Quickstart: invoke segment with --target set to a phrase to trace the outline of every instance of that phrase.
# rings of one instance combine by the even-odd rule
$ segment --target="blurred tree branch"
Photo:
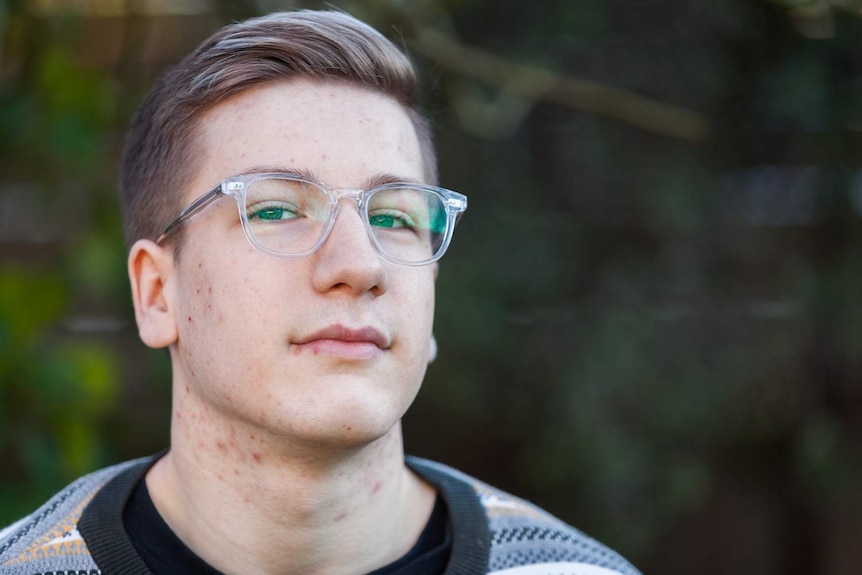
[[[711,129],[708,119],[700,113],[676,106],[659,102],[619,89],[597,83],[560,75],[551,71],[512,63],[487,52],[463,44],[440,32],[424,26],[417,26],[412,44],[418,52],[449,69],[480,80],[514,94],[536,100],[542,100],[614,119],[654,133],[694,143],[703,143],[709,140]]]
[[[803,36],[813,39],[825,39],[833,37],[836,33],[835,17],[837,12],[845,12],[858,17],[862,14],[862,0],[766,0],[786,10],[797,29]]]

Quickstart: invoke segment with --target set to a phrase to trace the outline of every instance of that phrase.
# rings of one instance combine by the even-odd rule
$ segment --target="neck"
[[[181,414],[190,412],[175,404],[172,425],[171,451],[150,470],[146,481],[156,507],[177,536],[198,555],[224,573],[280,573],[291,572],[332,574],[373,570],[399,558],[415,543],[431,513],[435,491],[404,467],[400,422],[382,437],[363,445],[340,448],[330,445],[297,444],[271,434],[255,425],[209,417],[209,421],[184,422]],[[199,420],[212,411],[197,411]]]

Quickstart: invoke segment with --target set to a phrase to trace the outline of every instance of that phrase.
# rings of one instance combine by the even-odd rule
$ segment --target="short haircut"
[[[121,166],[120,191],[125,236],[128,244],[143,238],[154,240],[182,209],[185,198],[183,193],[198,170],[197,124],[203,113],[228,97],[264,83],[300,78],[324,81],[342,81],[361,86],[390,97],[405,107],[415,128],[422,155],[425,178],[433,185],[437,182],[436,156],[428,122],[418,110],[418,79],[415,69],[405,54],[375,29],[343,12],[302,10],[293,12],[279,12],[226,26],[214,34],[158,80],[136,114],[127,135]],[[175,255],[179,256],[183,233],[181,229],[173,237]]]

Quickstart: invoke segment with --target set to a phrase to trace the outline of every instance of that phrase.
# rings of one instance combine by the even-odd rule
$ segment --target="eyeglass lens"
[[[329,197],[325,190],[315,183],[288,179],[267,178],[253,182],[246,190],[246,213],[249,230],[256,242],[267,250],[287,255],[299,254],[308,251],[321,239],[328,225],[332,209]],[[444,242],[447,222],[447,212],[444,199],[434,192],[409,186],[387,187],[377,189],[367,197],[367,223],[380,250],[389,258],[407,262],[422,262],[435,256]]]

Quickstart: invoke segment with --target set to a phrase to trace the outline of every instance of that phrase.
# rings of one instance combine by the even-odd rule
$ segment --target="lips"
[[[321,353],[355,359],[365,359],[372,358],[390,347],[391,342],[382,332],[372,327],[365,327],[353,329],[337,324],[302,337],[293,341],[295,353],[299,354],[304,350],[309,350],[316,354]]]

